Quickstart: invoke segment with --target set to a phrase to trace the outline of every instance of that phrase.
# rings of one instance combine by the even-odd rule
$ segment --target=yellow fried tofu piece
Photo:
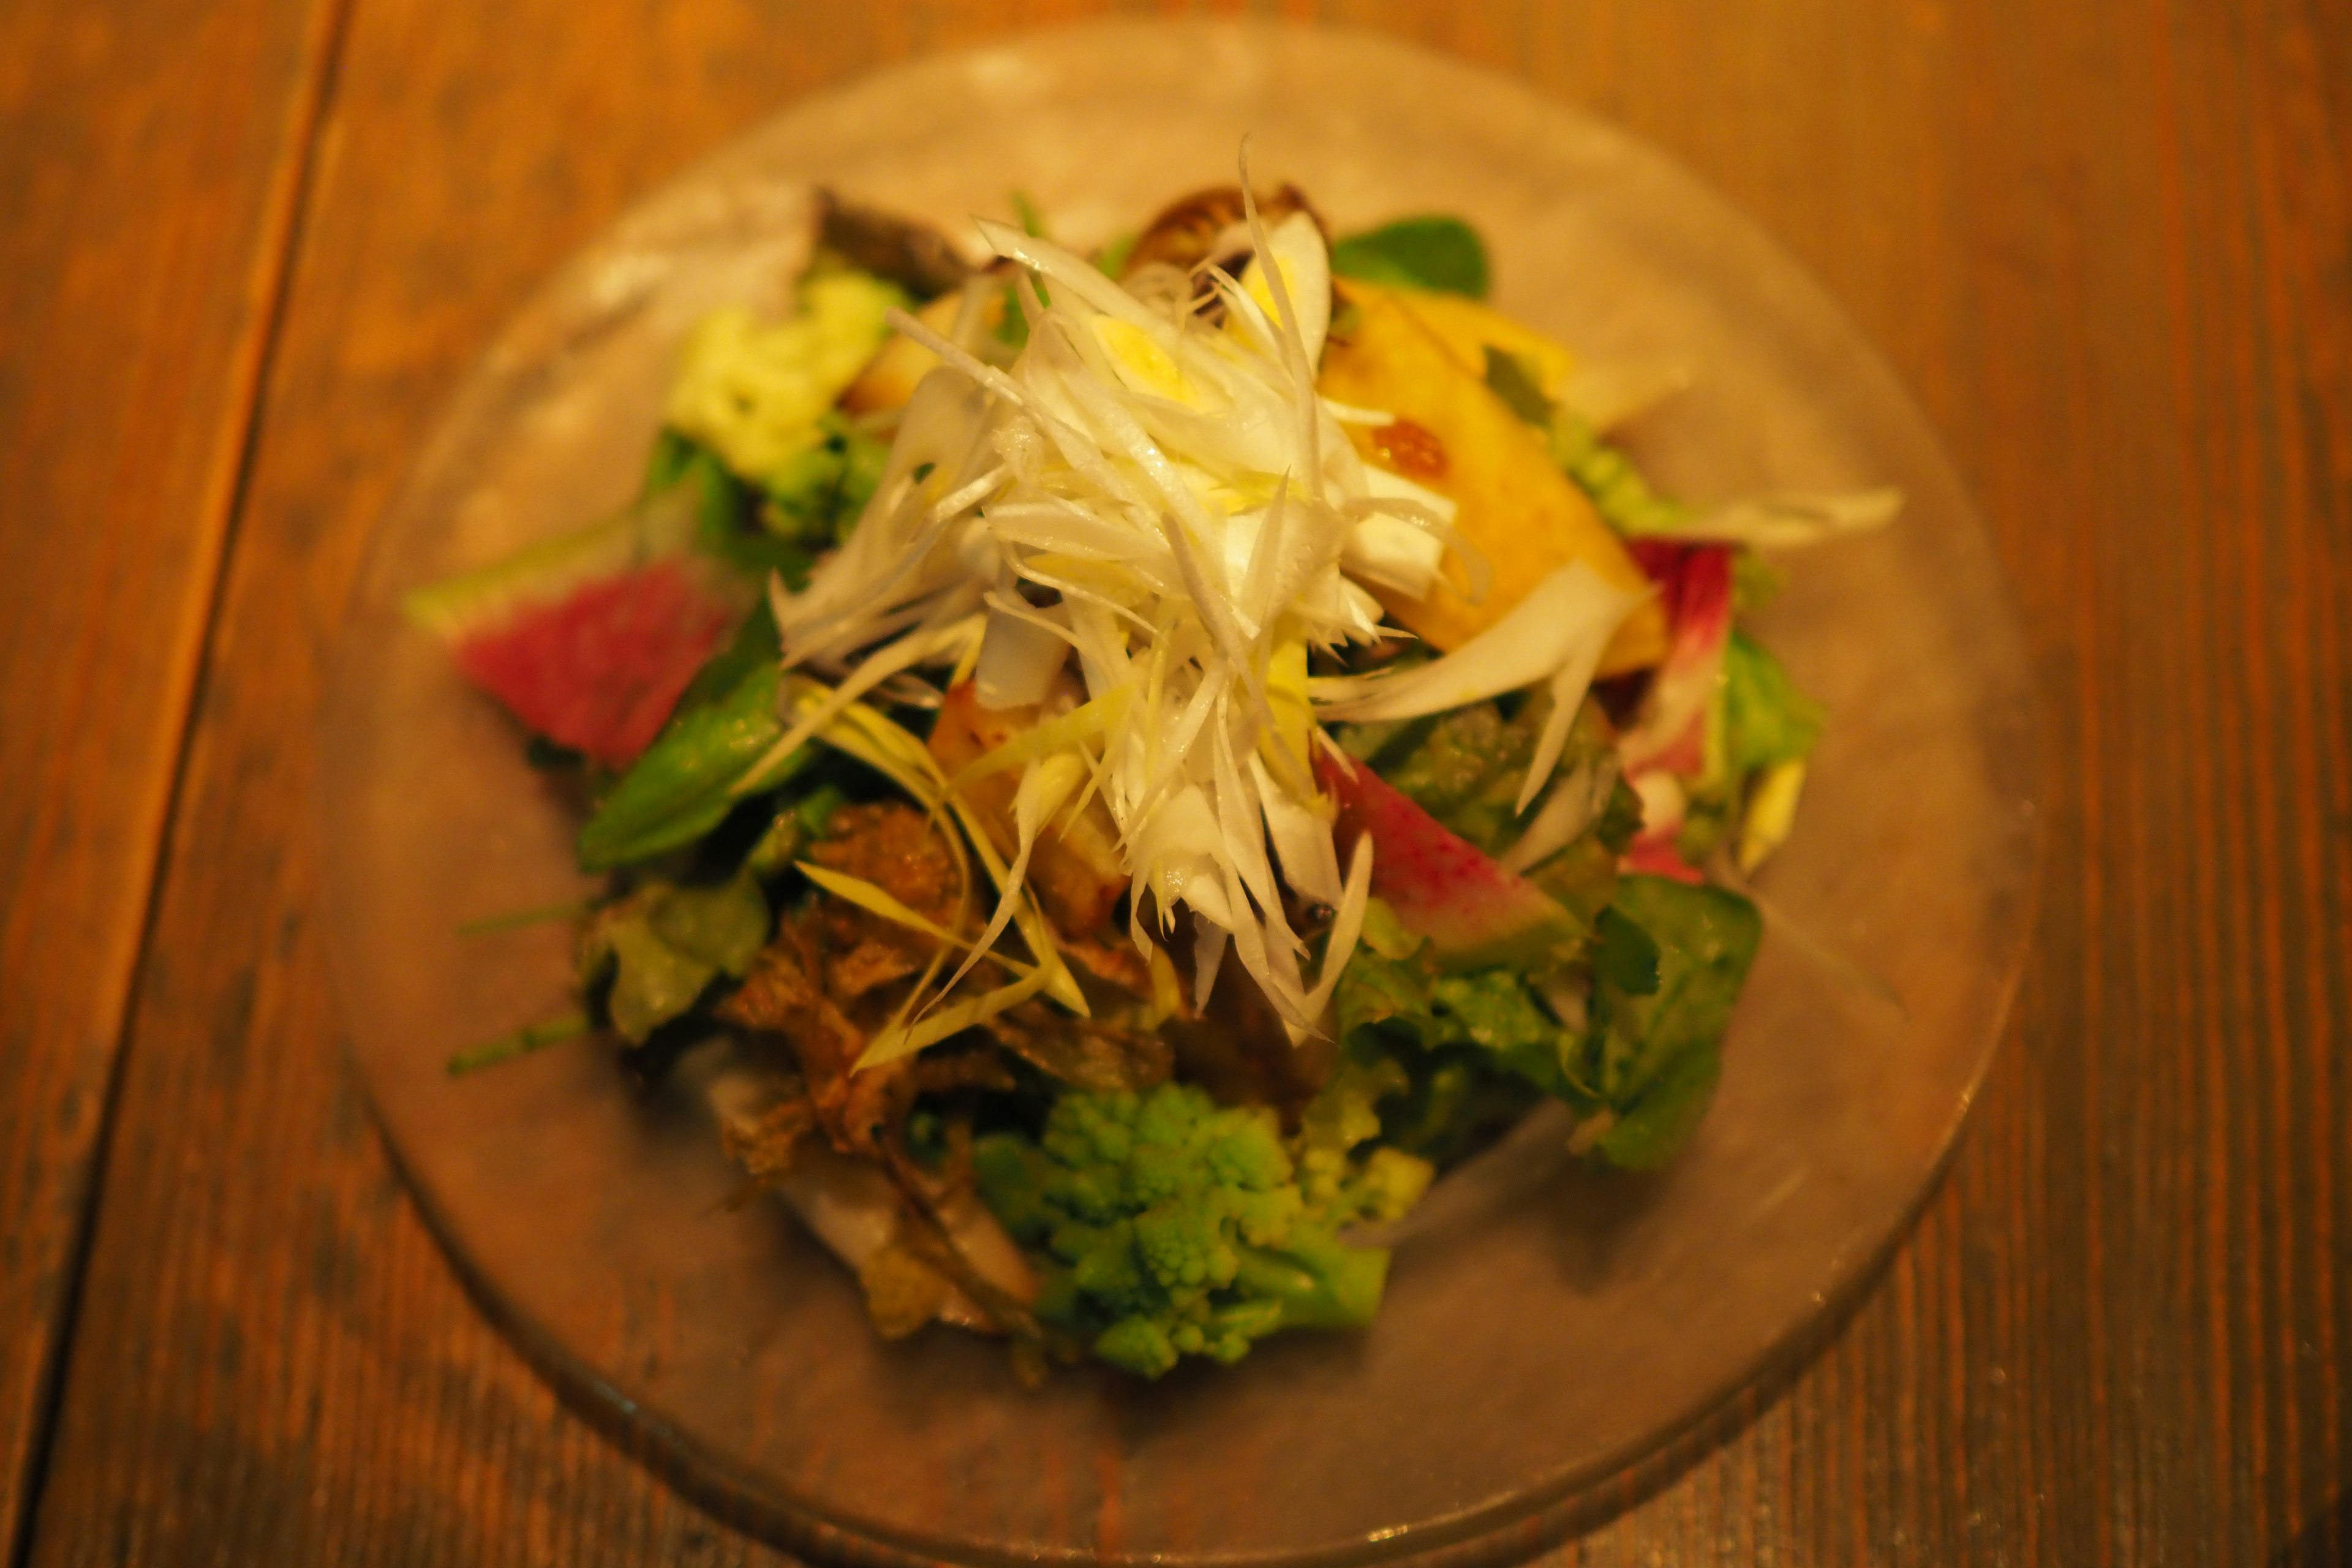
[[[894,331],[841,397],[841,406],[850,414],[874,414],[904,407],[922,377],[940,363],[935,353]],[[951,334],[962,307],[962,293],[956,289],[934,299],[913,312],[917,320],[943,336]],[[982,303],[982,324],[992,331],[1003,313],[1003,294],[1001,289],[992,290]]]
[[[1516,356],[1529,367],[1538,387],[1549,396],[1559,397],[1574,366],[1574,357],[1565,345],[1467,296],[1428,291],[1386,290],[1395,301],[1440,339],[1459,366],[1483,381],[1486,374],[1486,350],[1490,346]],[[1363,286],[1349,284],[1351,292]]]
[[[1349,434],[1367,460],[1444,493],[1457,504],[1454,529],[1486,556],[1493,568],[1492,587],[1484,601],[1474,605],[1448,582],[1416,601],[1382,591],[1382,602],[1398,620],[1440,650],[1457,647],[1497,620],[1549,573],[1580,560],[1613,586],[1646,591],[1648,580],[1586,498],[1556,465],[1545,438],[1486,386],[1482,374],[1466,367],[1459,351],[1416,312],[1435,296],[1410,296],[1349,280],[1343,287],[1355,318],[1345,340],[1335,335],[1323,356],[1318,390],[1338,402],[1391,413],[1400,424],[1380,428],[1349,426]],[[1667,630],[1662,608],[1649,597],[1622,624],[1601,663],[1602,676],[1656,664],[1667,648]],[[1460,327],[1473,319],[1445,305],[1448,321]]]

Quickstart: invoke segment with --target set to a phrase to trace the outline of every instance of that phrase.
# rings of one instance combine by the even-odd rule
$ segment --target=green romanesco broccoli
[[[1040,1137],[1002,1131],[979,1139],[973,1154],[981,1194],[1010,1231],[1045,1267],[1038,1317],[1084,1338],[1101,1360],[1148,1377],[1159,1377],[1188,1353],[1231,1363],[1257,1340],[1283,1327],[1360,1327],[1376,1313],[1386,1279],[1387,1252],[1342,1243],[1337,1231],[1350,1221],[1402,1211],[1427,1183],[1427,1167],[1402,1156],[1340,1170],[1325,1157],[1336,1139],[1361,1130],[1354,1122],[1304,1148],[1308,1186],[1267,1109],[1220,1107],[1199,1088],[1170,1083],[1145,1093],[1065,1091],[1055,1103]]]
[[[1402,1217],[1424,1194],[1435,1173],[1430,1161],[1392,1147],[1377,1146],[1363,1155],[1356,1151],[1381,1134],[1381,1101],[1408,1093],[1411,1080],[1402,1066],[1391,1058],[1342,1060],[1327,1084],[1303,1111],[1300,1131],[1292,1145],[1299,1184],[1308,1215],[1332,1229],[1356,1223],[1381,1223]]]
[[[763,322],[749,311],[735,307],[714,311],[698,324],[686,341],[665,412],[667,425],[715,451],[744,480],[794,497],[811,484],[808,454],[826,444],[828,431],[819,423],[879,347],[889,331],[884,312],[907,302],[904,293],[887,281],[853,270],[820,270],[800,284],[798,314],[780,322]]]

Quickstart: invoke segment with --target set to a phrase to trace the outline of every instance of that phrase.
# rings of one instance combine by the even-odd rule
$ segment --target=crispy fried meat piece
[[[722,1121],[720,1130],[723,1151],[741,1167],[750,1182],[745,1194],[775,1184],[793,1169],[804,1138],[816,1128],[815,1110],[804,1092],[796,1087],[759,1113]]]
[[[784,1039],[798,1065],[816,1122],[843,1152],[873,1154],[880,1131],[894,1125],[917,1088],[907,1061],[855,1071],[868,1040],[904,998],[903,984],[919,972],[931,957],[930,939],[836,898],[819,898],[808,909],[788,915],[740,987],[719,1009],[721,1017],[746,1029]],[[954,863],[939,832],[921,812],[901,802],[842,806],[809,855],[816,863],[874,884],[938,925],[953,925],[961,893]]]
[[[938,828],[919,809],[900,802],[845,805],[833,814],[825,836],[811,849],[810,858],[819,865],[876,885],[933,923],[952,928],[961,894],[955,864]],[[861,1012],[856,1005],[888,984],[918,973],[930,957],[935,943],[923,935],[837,898],[818,899],[814,914],[825,958],[824,989],[845,1011]]]
[[[1065,937],[1080,940],[1095,938],[1108,929],[1112,910],[1129,885],[1117,848],[1117,826],[1098,797],[1075,816],[1065,816],[1041,834],[1034,850],[1027,881],[1045,914]],[[927,744],[933,757],[950,776],[1049,717],[1073,705],[1078,694],[1073,683],[1047,704],[991,710],[980,705],[976,683],[967,680],[948,691]],[[962,793],[983,823],[999,853],[1010,858],[1016,847],[1013,805],[1021,777],[1019,770],[1008,768],[969,781]]]
[[[806,1085],[814,1119],[835,1146],[845,1152],[869,1154],[875,1152],[877,1133],[895,1119],[904,1071],[902,1063],[857,1073],[852,1071],[866,1045],[866,1034],[850,1020],[814,976],[823,967],[810,921],[798,916],[783,922],[775,940],[761,952],[741,987],[719,1007],[722,1019],[755,1033],[778,1037],[788,1045]]]

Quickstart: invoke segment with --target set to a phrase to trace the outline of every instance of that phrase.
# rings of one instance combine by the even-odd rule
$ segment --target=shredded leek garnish
[[[790,682],[783,750],[814,738],[867,757],[936,813],[955,818],[997,888],[995,909],[955,972],[875,1041],[867,1060],[904,1054],[1039,992],[1084,1011],[1049,923],[1024,887],[1032,850],[1055,817],[1101,803],[1131,881],[1131,933],[1150,963],[1185,911],[1194,924],[1196,990],[1203,998],[1228,952],[1245,967],[1296,1036],[1315,1030],[1360,930],[1370,871],[1367,842],[1342,874],[1310,764],[1325,716],[1370,717],[1430,711],[1546,682],[1561,715],[1572,715],[1601,648],[1633,601],[1575,568],[1556,575],[1485,637],[1409,670],[1334,683],[1306,679],[1307,655],[1390,637],[1368,586],[1422,593],[1444,572],[1481,589],[1487,567],[1454,532],[1450,500],[1363,464],[1341,426],[1379,414],[1325,402],[1314,388],[1330,300],[1328,254],[1312,217],[1297,213],[1271,226],[1246,203],[1253,260],[1234,276],[1210,271],[1223,324],[1196,317],[1181,291],[1130,293],[1081,258],[1032,231],[982,221],[982,238],[1018,267],[1027,341],[1002,369],[900,311],[890,321],[942,362],[915,390],[876,496],[844,548],[817,565],[803,593],[772,595]],[[925,664],[981,671],[983,703],[1034,703],[1074,673],[1085,700],[945,778],[922,746],[863,700],[887,681]],[[1006,865],[964,791],[982,776],[1019,767],[1016,853]],[[1009,925],[1036,961],[1013,984],[967,1001],[948,994]],[[1318,982],[1302,977],[1307,949],[1286,910],[1285,889],[1335,909]],[[1526,797],[1541,793],[1567,732],[1544,734]]]

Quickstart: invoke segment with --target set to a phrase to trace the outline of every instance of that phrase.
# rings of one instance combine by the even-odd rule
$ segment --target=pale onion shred
[[[1024,876],[1046,825],[1100,798],[1114,822],[1131,889],[1131,936],[1159,975],[1180,908],[1192,917],[1201,998],[1228,951],[1248,970],[1297,1039],[1317,1029],[1361,928],[1371,879],[1370,843],[1360,837],[1343,874],[1332,840],[1333,808],[1313,784],[1318,709],[1355,716],[1433,711],[1544,681],[1570,714],[1610,634],[1631,604],[1579,567],[1555,574],[1490,636],[1403,674],[1328,683],[1307,679],[1307,653],[1396,636],[1366,584],[1424,594],[1448,564],[1481,593],[1486,565],[1454,534],[1450,500],[1362,464],[1341,425],[1389,416],[1323,401],[1313,384],[1328,317],[1329,260],[1315,221],[1295,214],[1268,232],[1252,204],[1246,215],[1255,261],[1237,278],[1210,270],[1224,323],[1213,326],[1189,310],[1189,290],[1161,279],[1131,293],[1076,254],[1015,228],[982,222],[988,245],[1022,267],[1027,345],[1003,370],[974,353],[982,313],[966,309],[952,340],[895,310],[891,324],[942,359],[910,398],[880,485],[856,530],[797,594],[770,593],[788,670],[781,752],[815,738],[881,766],[937,816],[955,817],[998,889],[995,908],[947,984],[926,984],[865,1054],[867,1064],[907,1055],[1038,993],[1086,1006]],[[926,664],[976,675],[982,701],[1004,708],[1040,700],[1071,671],[1086,700],[950,777],[866,698]],[[1016,855],[1003,864],[961,791],[977,775],[1018,766]],[[1010,925],[1020,931],[1033,961],[1000,960],[1013,983],[951,1002],[947,994]],[[1282,895],[1285,889],[1333,909],[1331,937],[1313,984]]]

